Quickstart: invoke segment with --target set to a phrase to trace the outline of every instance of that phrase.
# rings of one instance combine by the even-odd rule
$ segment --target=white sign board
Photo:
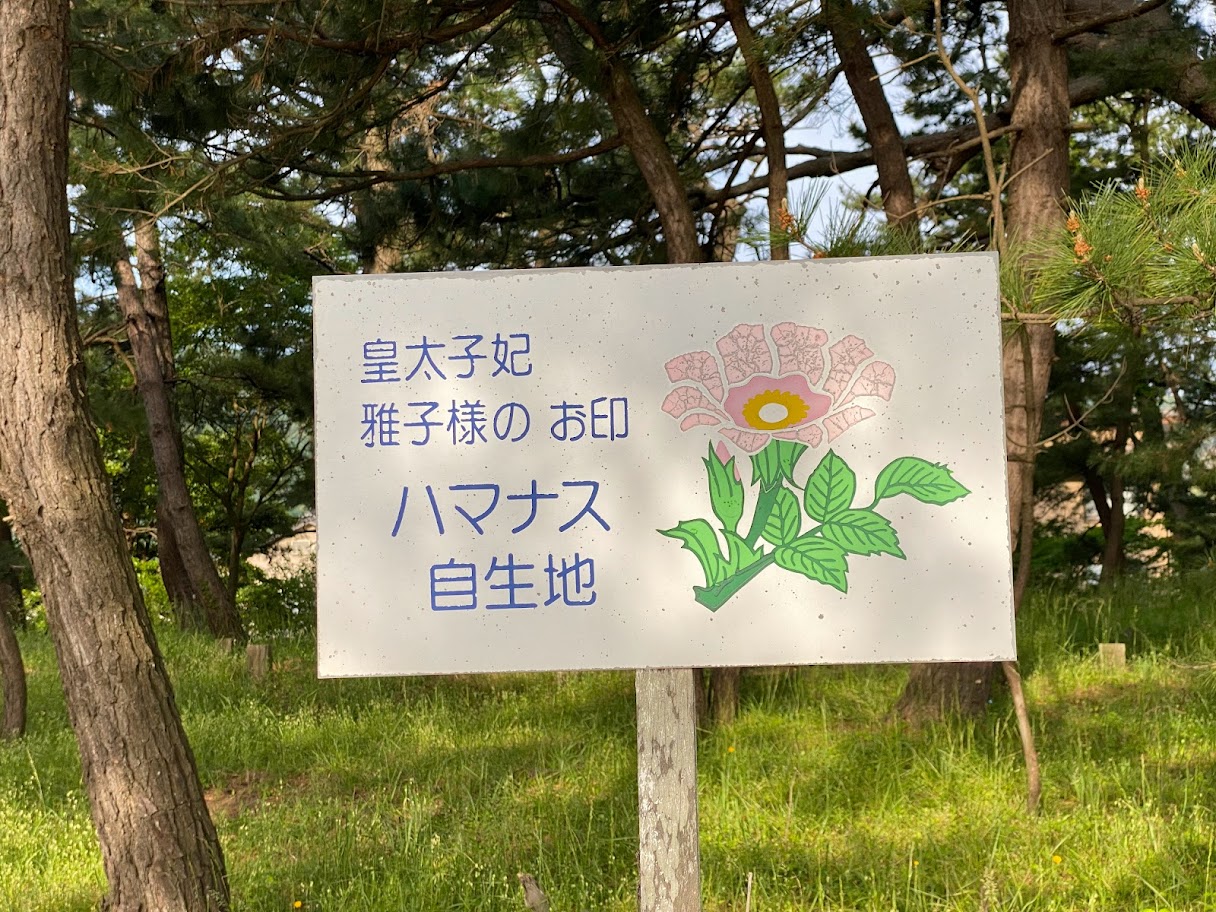
[[[929,257],[317,278],[314,288],[318,549],[318,665],[323,676],[571,669],[1006,659],[1014,654],[1002,412],[997,264],[994,254]]]

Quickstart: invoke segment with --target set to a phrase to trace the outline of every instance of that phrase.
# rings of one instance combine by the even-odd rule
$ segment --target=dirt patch
[[[247,770],[230,776],[223,785],[204,790],[204,799],[213,818],[220,817],[232,820],[251,808],[281,801],[284,794],[293,793],[297,794],[307,786],[307,777],[303,775],[297,776],[285,782],[281,781],[272,783],[266,774],[258,771]]]

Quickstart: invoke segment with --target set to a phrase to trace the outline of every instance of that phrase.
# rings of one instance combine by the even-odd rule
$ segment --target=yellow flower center
[[[799,424],[808,416],[809,407],[796,393],[778,390],[767,390],[751,398],[742,408],[742,415],[749,426],[757,430],[770,431],[778,430]]]

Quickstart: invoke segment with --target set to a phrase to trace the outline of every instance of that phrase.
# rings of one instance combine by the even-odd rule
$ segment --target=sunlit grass
[[[951,723],[910,731],[887,720],[904,674],[896,666],[755,671],[744,678],[742,712],[735,724],[701,735],[699,771],[705,908],[710,912],[741,909],[750,872],[753,910],[1078,910],[1216,910],[1216,886],[1210,879],[1216,812],[1216,637],[1210,619],[1210,580],[1125,589],[1113,597],[1039,592],[1020,624],[1020,650],[1043,763],[1045,811],[1035,820],[1025,816],[1022,758],[1007,700],[1000,693],[982,724]],[[248,679],[240,656],[226,656],[206,641],[161,628],[162,643],[226,852],[237,910],[409,910],[522,910],[515,872],[534,872],[553,900],[553,912],[634,909],[636,828],[632,679],[619,673],[336,681],[315,680],[309,643],[276,642],[276,672],[260,685]],[[0,909],[70,912],[95,909],[104,882],[48,643],[33,633],[23,639],[31,670],[30,736],[0,748]],[[1123,671],[1100,667],[1095,644],[1104,638],[1129,643],[1129,666]]]

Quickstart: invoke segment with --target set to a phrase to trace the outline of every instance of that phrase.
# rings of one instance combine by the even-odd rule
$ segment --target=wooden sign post
[[[314,288],[318,550],[318,670],[322,677],[618,668],[637,671],[641,906],[647,912],[699,910],[693,667],[1008,659],[1014,656],[1001,397],[999,302],[994,254],[873,259],[317,278]]]
[[[700,884],[699,827],[696,780],[696,706],[693,675],[691,669],[657,669],[636,671],[639,839],[639,912],[701,912]]]

